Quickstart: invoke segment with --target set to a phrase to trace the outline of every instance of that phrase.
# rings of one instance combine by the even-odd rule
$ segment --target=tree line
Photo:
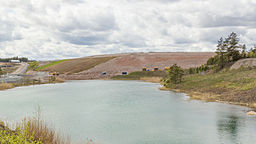
[[[255,46],[248,51],[245,44],[241,44],[239,43],[239,39],[236,33],[234,32],[232,32],[227,38],[223,38],[221,37],[218,42],[216,52],[216,56],[215,56],[211,58],[207,61],[207,65],[216,65],[218,70],[220,70],[224,68],[224,67],[237,61],[240,59],[247,58],[256,58],[256,46]]]
[[[209,58],[206,64],[199,67],[191,68],[190,67],[187,71],[188,74],[193,74],[208,71],[210,70],[219,71],[226,67],[231,65],[235,62],[241,59],[246,58],[256,58],[256,44],[254,47],[247,51],[246,45],[244,44],[240,44],[239,41],[240,41],[238,35],[234,32],[233,32],[225,38],[221,37],[218,41],[217,48],[215,52],[217,54],[213,57]],[[180,67],[175,64],[174,65],[170,67],[167,71],[166,77],[163,79],[164,85],[164,86],[168,86],[170,83],[177,84],[181,83],[183,75],[185,75],[185,71]]]
[[[22,62],[28,62],[29,61],[28,58],[24,57],[13,57],[11,58],[0,58],[0,62],[9,62],[11,60],[20,60]]]

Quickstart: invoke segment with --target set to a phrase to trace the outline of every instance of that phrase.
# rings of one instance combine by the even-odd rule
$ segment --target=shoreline
[[[227,104],[243,106],[250,108],[255,111],[256,111],[256,103],[248,103],[236,102],[224,101],[216,99],[219,95],[211,93],[194,92],[178,89],[170,89],[163,86],[159,88],[160,90],[169,91],[180,93],[184,93],[188,95],[189,97],[189,99],[194,100],[198,100],[206,102],[215,102]],[[153,80],[152,82],[150,77],[149,77],[146,79],[143,78],[139,80],[145,82],[157,83],[161,84],[161,82],[159,81],[157,82]],[[209,98],[210,97],[212,98]]]
[[[223,101],[215,98],[219,96],[219,95],[211,93],[195,92],[188,91],[180,89],[171,89],[163,86],[159,88],[160,90],[169,91],[180,93],[184,93],[188,95],[190,100],[198,100],[206,102],[215,102],[227,104],[243,106],[250,108],[255,111],[256,111],[256,103],[247,103],[237,102]],[[33,84],[21,85],[17,85],[10,83],[6,83],[11,85],[13,85],[2,90],[0,87],[0,91],[3,91],[11,89],[18,87],[30,86],[35,85],[53,84],[62,83],[64,83],[68,80],[62,80],[64,81],[60,81],[52,83],[47,83]],[[159,77],[143,77],[138,81],[153,83],[157,83],[161,84],[161,78]],[[114,79],[94,79],[97,80],[116,80]],[[127,79],[123,79],[123,81],[127,81]],[[84,79],[87,80],[93,80],[91,79]],[[73,80],[76,81],[80,81],[78,80]],[[134,81],[132,80],[131,80],[129,81]],[[4,84],[6,84],[5,82]],[[0,85],[1,87],[1,83]]]

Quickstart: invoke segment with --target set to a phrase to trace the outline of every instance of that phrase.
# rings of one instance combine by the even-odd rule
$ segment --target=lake
[[[245,115],[249,108],[219,103],[209,103],[193,100],[189,100],[185,94],[159,90],[160,85],[158,84],[135,81],[113,81],[94,80],[90,81],[69,81],[65,83],[57,84],[51,84],[23,87],[13,89],[4,91],[0,91],[0,120],[15,121],[20,120],[27,116],[33,116],[36,106],[40,105],[44,119],[59,130],[66,134],[69,134],[74,142],[79,142],[86,139],[87,137],[95,140],[101,144],[252,144],[256,143],[256,117]]]

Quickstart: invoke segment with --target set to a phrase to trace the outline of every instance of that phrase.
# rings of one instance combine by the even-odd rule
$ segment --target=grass
[[[69,144],[71,143],[68,137],[64,137],[57,133],[55,129],[54,128],[50,128],[41,118],[41,113],[39,105],[35,114],[35,117],[27,119],[26,118],[21,122],[16,125],[14,130],[10,130],[2,121],[0,124],[0,135],[0,143],[7,144],[19,144],[23,143],[30,144]]]
[[[59,64],[63,62],[68,61],[68,59],[63,59],[65,60],[53,61],[45,65],[39,67],[34,70],[38,70],[37,71],[43,70],[49,67],[53,66],[57,64]]]
[[[14,84],[10,83],[0,83],[0,90],[4,90],[14,88],[16,86]]]
[[[29,64],[27,71],[32,70],[36,70],[38,68],[39,64],[37,61],[33,61],[35,62],[31,62],[27,63]]]
[[[104,63],[116,57],[97,57],[95,58],[86,58],[72,59],[60,62],[56,64],[49,66],[48,67],[43,69],[44,70],[51,71],[55,71],[60,73],[61,74],[72,74],[81,72],[87,70],[96,66],[102,63]]]
[[[138,72],[133,72],[127,75],[118,75],[111,78],[111,79],[118,80],[139,80],[144,79],[144,80],[150,77],[164,77],[166,73],[165,71],[136,71]]]
[[[189,75],[185,75],[181,84],[176,85],[172,84],[168,84],[167,87],[170,89],[178,89],[185,92],[190,93],[194,98],[212,101],[217,101],[215,100],[223,101],[252,104],[256,103],[256,70],[249,68],[241,68],[236,70],[231,70],[225,69],[217,73],[206,74],[204,75],[197,74]]]
[[[160,83],[162,79],[162,77],[142,77],[139,79],[146,82],[159,83]]]
[[[51,127],[44,121],[42,119],[40,107],[39,105],[36,109],[35,116],[27,119],[25,118],[20,122],[16,124],[13,130],[11,130],[7,125],[6,127],[5,123],[0,121],[0,143],[3,144],[71,144],[71,142],[69,136],[65,136],[56,131],[57,130]],[[87,138],[87,139],[84,143],[84,141],[80,142],[80,144],[94,144],[96,143],[92,140]]]

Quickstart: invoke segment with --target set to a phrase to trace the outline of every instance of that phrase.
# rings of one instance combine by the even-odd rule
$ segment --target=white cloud
[[[255,44],[256,8],[256,4],[255,0],[173,0],[73,0],[0,0],[0,57],[22,56],[26,56],[33,59],[56,59],[87,56],[90,55],[108,53],[160,51],[214,51],[217,40],[221,37],[226,36],[232,31],[237,32],[240,36],[241,42],[248,44],[249,47]]]

